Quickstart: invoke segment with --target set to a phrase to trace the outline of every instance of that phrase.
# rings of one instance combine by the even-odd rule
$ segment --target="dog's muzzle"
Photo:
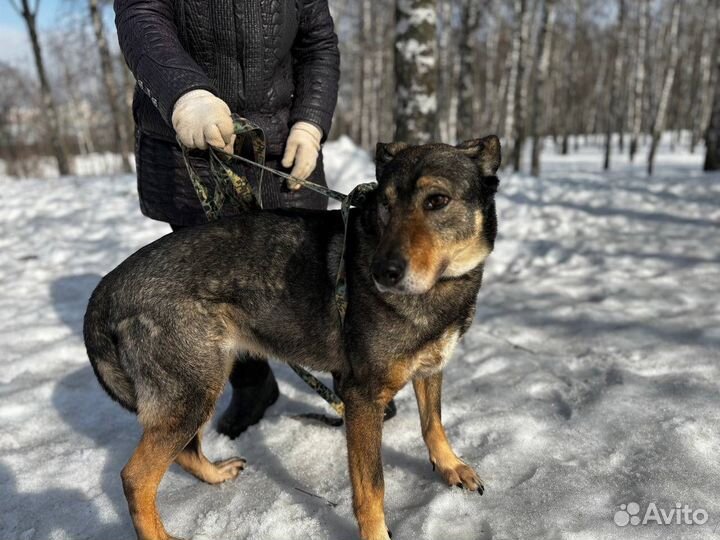
[[[402,281],[405,276],[407,267],[407,262],[401,256],[395,255],[389,255],[391,256],[375,259],[371,267],[371,272],[374,280],[381,290],[393,289]]]

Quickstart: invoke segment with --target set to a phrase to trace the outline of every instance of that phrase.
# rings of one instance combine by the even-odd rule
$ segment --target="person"
[[[232,151],[235,139],[230,113],[235,112],[262,128],[266,137],[266,165],[326,186],[321,147],[329,132],[337,98],[339,75],[339,49],[327,0],[225,0],[211,4],[197,0],[114,0],[119,46],[137,83],[132,108],[136,127],[136,167],[141,210],[147,217],[169,223],[173,231],[207,222],[185,167],[178,139],[188,148],[202,150],[210,146]],[[278,385],[266,359],[244,356],[236,361],[230,377],[233,393],[231,403],[220,419],[218,431],[234,438],[261,419],[266,409],[278,399]],[[290,208],[327,209],[325,196],[269,178],[261,183],[253,170],[243,170],[266,208]],[[204,181],[208,182],[208,161],[198,154],[190,158]]]

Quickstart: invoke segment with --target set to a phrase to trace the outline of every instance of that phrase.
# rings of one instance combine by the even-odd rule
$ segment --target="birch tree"
[[[518,146],[523,136],[524,124],[524,109],[521,97],[524,72],[524,48],[527,37],[527,26],[529,22],[527,4],[527,0],[514,0],[514,9],[515,25],[513,33],[507,94],[506,113],[504,135],[508,145],[512,146],[510,150],[510,161],[516,171],[519,169],[520,153]]]
[[[579,41],[580,25],[582,18],[584,5],[582,0],[577,0],[575,11],[572,38],[567,55],[567,59],[563,62],[566,68],[563,81],[565,105],[558,112],[560,115],[560,122],[562,126],[562,134],[561,153],[564,155],[568,154],[569,148],[569,140],[570,134],[574,127],[572,120],[573,120],[577,93],[576,88],[576,73],[579,62]]]
[[[645,89],[645,63],[647,51],[647,43],[650,12],[650,0],[639,0],[639,25],[635,79],[632,133],[629,152],[631,161],[633,161],[638,148],[638,143],[642,128],[643,108],[643,101]]]
[[[535,69],[535,83],[533,87],[533,103],[532,107],[533,113],[531,123],[532,149],[531,158],[531,175],[540,175],[540,153],[542,149],[542,136],[547,133],[546,119],[547,115],[546,109],[551,102],[547,93],[548,86],[547,81],[552,55],[552,47],[554,27],[556,15],[556,5],[555,0],[542,0],[542,14],[538,38],[537,58],[534,63]]]
[[[715,13],[716,17],[703,17],[704,21],[699,64],[700,78],[699,82],[701,95],[700,100],[693,100],[692,117],[693,122],[690,151],[694,152],[696,146],[709,122],[712,109],[713,89],[720,82],[714,76],[714,70],[712,54],[716,34],[720,32],[720,0],[705,0],[706,13]]]
[[[520,171],[521,158],[526,136],[527,99],[529,82],[526,73],[526,66],[529,46],[529,42],[531,18],[531,10],[529,9],[527,0],[521,0],[521,16],[519,54],[519,62],[517,68],[517,79],[515,107],[515,126],[514,139],[511,151],[511,157],[514,171]]]
[[[96,40],[102,75],[102,79],[110,112],[115,152],[120,155],[124,172],[131,172],[132,169],[129,156],[130,151],[129,138],[125,130],[122,112],[119,105],[119,94],[108,43],[106,37],[102,15],[98,0],[89,0],[88,6],[91,21]]]
[[[678,41],[681,6],[679,0],[675,0],[673,4],[669,37],[670,57],[661,92],[657,112],[653,124],[652,136],[650,149],[648,157],[648,175],[653,173],[656,150],[666,124],[667,113],[671,90],[675,80],[675,76],[679,55],[679,46]]]
[[[372,145],[371,136],[371,132],[372,112],[371,108],[373,88],[373,52],[374,50],[372,17],[373,19],[372,0],[362,0],[361,7],[361,21],[363,49],[363,53],[360,57],[362,64],[362,75],[361,126],[361,132],[360,143],[364,148],[368,148]]]
[[[715,82],[714,87],[710,122],[705,135],[706,149],[706,156],[704,166],[704,171],[715,171],[720,170],[720,83],[720,43],[720,31],[718,31],[715,37],[714,54],[713,54],[715,66],[714,73],[714,78]]]
[[[475,54],[477,44],[475,35],[478,29],[480,18],[479,0],[464,0],[461,15],[461,32],[459,40],[459,46],[460,68],[457,110],[458,128],[458,139],[467,139],[478,136],[476,121],[476,108],[475,103],[480,90],[478,72],[480,66]]]
[[[615,59],[613,67],[612,84],[606,121],[605,148],[603,169],[608,170],[610,166],[611,151],[612,143],[612,135],[615,130],[622,132],[620,96],[622,86],[624,71],[624,62],[626,51],[625,0],[618,0],[618,18],[616,44]]]
[[[10,4],[23,19],[27,29],[31,44],[36,68],[38,76],[43,107],[46,112],[46,122],[49,141],[58,166],[59,175],[71,174],[67,151],[65,147],[60,127],[60,120],[57,107],[49,84],[41,47],[37,31],[37,16],[40,0],[9,0]]]
[[[438,79],[437,97],[438,101],[438,137],[444,141],[451,141],[456,133],[451,133],[451,99],[457,88],[454,79],[455,71],[453,67],[457,56],[455,30],[453,23],[453,16],[454,0],[437,0],[437,27],[438,33],[437,37]],[[456,111],[452,111],[453,118]]]
[[[437,79],[436,0],[396,0],[396,27],[395,62],[397,93],[397,102],[395,118],[396,130],[396,140],[414,143],[426,143],[436,138],[437,114]]]

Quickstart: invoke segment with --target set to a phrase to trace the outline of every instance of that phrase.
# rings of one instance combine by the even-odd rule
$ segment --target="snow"
[[[503,172],[498,198],[499,236],[479,298],[476,321],[445,370],[443,419],[457,453],[477,469],[487,485],[484,497],[445,487],[429,465],[410,387],[397,395],[398,416],[386,424],[383,447],[387,519],[395,538],[458,539],[521,538],[713,538],[720,529],[719,349],[720,341],[720,175],[700,172],[701,157],[662,145],[654,177],[645,176],[643,155],[632,165],[614,156],[612,173],[600,173],[601,149],[587,145],[568,157],[545,151],[542,178]],[[136,249],[168,231],[167,225],[145,219],[138,212],[134,179],[128,176],[29,180],[1,179],[3,210],[0,219],[0,539],[117,539],[134,537],[118,475],[140,437],[137,422],[102,392],[85,357],[80,326],[87,298],[99,278]],[[355,538],[343,430],[292,419],[297,413],[326,411],[321,401],[285,366],[274,364],[282,396],[263,421],[232,442],[209,427],[203,441],[211,460],[242,454],[250,464],[237,480],[215,488],[197,481],[173,466],[161,484],[158,505],[169,532],[194,539]],[[334,187],[344,191],[374,175],[370,159],[347,138],[326,145],[326,168]],[[705,525],[615,525],[613,515],[630,502],[670,510],[678,503],[708,512]],[[231,396],[227,390],[217,408],[221,412]]]
[[[92,175],[108,175],[122,168],[121,155],[108,152],[94,152],[78,156],[71,156],[71,168],[75,174],[83,176]],[[48,156],[22,160],[18,165],[22,171],[22,176],[31,176],[37,178],[55,178],[59,176],[57,164],[55,158]],[[0,177],[9,176],[8,165],[4,160],[0,160]],[[131,162],[134,168],[134,158]]]

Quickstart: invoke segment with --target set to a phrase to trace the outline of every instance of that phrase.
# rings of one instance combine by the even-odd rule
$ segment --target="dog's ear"
[[[399,142],[392,142],[390,143],[377,143],[375,160],[376,166],[376,177],[379,178],[385,165],[394,159],[399,152],[405,149],[409,146],[407,143]]]
[[[501,162],[501,146],[498,137],[494,135],[487,136],[487,137],[465,141],[455,147],[475,162],[478,166],[482,176],[495,176]]]

